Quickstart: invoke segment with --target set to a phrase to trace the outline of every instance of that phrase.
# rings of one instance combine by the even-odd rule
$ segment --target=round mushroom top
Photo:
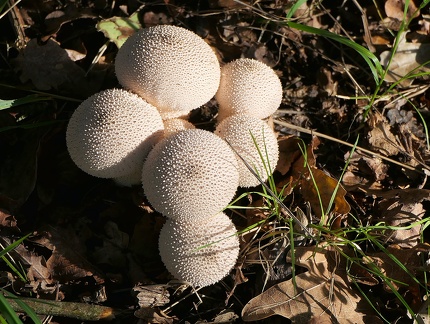
[[[258,118],[244,114],[238,114],[226,118],[217,126],[215,133],[230,144],[236,151],[254,170],[258,174],[262,181],[266,181],[269,176],[273,173],[277,163],[279,155],[279,150],[276,136],[272,130],[266,122]],[[239,168],[239,187],[253,187],[261,184],[258,180],[249,170],[241,159],[237,156]]]
[[[167,25],[159,25],[139,30],[128,39],[118,51],[115,64],[115,72],[121,85],[137,94],[159,109],[164,118],[179,117],[209,101],[215,94],[219,86],[220,74],[219,63],[215,54],[209,45],[196,34],[184,28]]]
[[[216,214],[226,207],[234,196],[238,185],[239,178],[238,165],[235,155],[226,142],[211,132],[198,129],[191,129],[181,131],[166,138],[158,143],[149,154],[144,164],[142,172],[142,182],[145,195],[153,208],[165,216],[177,219],[193,220],[197,217],[207,217]]]
[[[245,113],[261,119],[268,117],[277,110],[281,103],[282,99],[282,86],[279,78],[272,68],[261,62],[253,59],[241,58],[226,64],[221,69],[221,78],[219,87],[215,97],[219,105],[218,122],[229,116],[240,113]]]
[[[161,117],[156,108],[151,105],[136,95],[125,90],[117,89],[109,89],[95,94],[82,102],[72,115],[67,128],[66,137],[67,146],[70,156],[77,166],[90,175],[102,178],[110,178],[121,177],[141,170],[144,160],[150,150],[162,136],[164,127]]]
[[[169,272],[176,278],[187,282],[195,287],[202,287],[211,285],[223,279],[231,270],[235,265],[239,252],[239,243],[234,225],[228,217],[223,213],[219,213],[212,217],[199,222],[191,221],[180,221],[168,218],[160,233],[159,240],[159,249],[162,260]]]
[[[178,118],[173,118],[169,119],[163,120],[164,126],[164,137],[167,137],[176,133],[183,130],[190,129],[195,129],[195,126],[187,120]]]

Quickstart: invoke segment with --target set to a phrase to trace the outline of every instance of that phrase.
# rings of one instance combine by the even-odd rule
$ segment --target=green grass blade
[[[16,313],[12,308],[5,296],[1,293],[0,294],[0,312],[5,319],[8,324],[23,324]]]
[[[63,122],[67,122],[67,120],[51,120],[49,121],[45,121],[39,122],[32,124],[20,124],[13,126],[9,126],[1,127],[0,129],[0,133],[3,132],[16,129],[31,129],[48,126]]]
[[[8,2],[8,0],[0,0],[0,13],[2,13],[4,9]]]
[[[42,323],[37,315],[32,308],[27,305],[26,303],[19,299],[19,297],[1,288],[2,292],[6,295],[6,299],[7,298],[13,299],[16,304],[27,314],[27,316],[31,318],[35,324],[42,324]]]
[[[287,19],[291,19],[294,14],[300,7],[303,4],[307,2],[307,0],[298,0],[298,1],[294,3],[294,4],[289,10],[286,16]]]
[[[9,245],[7,247],[0,251],[0,257],[4,256],[9,252],[14,249],[26,239],[31,235],[29,234],[27,234],[27,235],[23,237]]]
[[[29,95],[25,97],[16,99],[6,100],[1,100],[0,98],[0,110],[8,109],[14,107],[15,107],[26,104],[35,102],[51,100],[52,98],[48,96],[46,96],[34,94],[35,95]]]
[[[353,49],[359,53],[363,58],[366,62],[371,70],[373,76],[376,84],[380,84],[380,76],[384,75],[384,70],[378,58],[370,51],[364,47],[346,38],[328,31],[304,25],[298,23],[290,22],[286,22],[287,25],[292,28],[320,36],[331,39],[337,42],[345,45]]]

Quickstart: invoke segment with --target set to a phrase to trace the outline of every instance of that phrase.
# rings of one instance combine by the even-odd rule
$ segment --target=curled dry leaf
[[[428,63],[430,60],[430,44],[424,43],[407,43],[404,37],[400,42],[395,52],[391,61],[392,51],[383,51],[380,55],[381,64],[385,66],[390,62],[388,72],[385,77],[385,81],[390,82],[395,82],[400,80],[409,74],[413,75],[422,72],[428,72],[430,67]],[[411,85],[415,78],[411,77],[401,81],[400,84],[404,87]]]
[[[30,80],[38,90],[62,89],[66,89],[74,93],[86,94],[91,87],[85,78],[85,71],[82,69],[71,60],[66,50],[60,47],[60,44],[50,38],[44,45],[39,45],[36,39],[32,39],[20,54],[16,60],[17,69],[21,72],[20,80],[24,83]]]
[[[139,284],[133,288],[133,292],[135,293],[139,303],[139,307],[156,307],[163,306],[169,303],[169,299],[170,295],[167,289],[168,287],[165,285],[143,285]]]
[[[339,183],[339,181],[329,176],[319,169],[311,168],[309,173],[312,173],[312,177],[304,178],[300,181],[302,195],[310,204],[317,217],[321,218],[324,215],[328,215],[331,211],[338,215],[345,215],[349,213],[350,209],[350,204],[345,200],[346,191]],[[338,216],[336,223],[331,225],[337,228],[341,225],[339,223],[342,218]],[[334,197],[332,209],[328,211],[329,205],[334,194]],[[325,223],[326,224],[330,221],[326,218]]]
[[[384,180],[387,176],[388,166],[379,158],[366,156],[356,151],[350,157],[350,152],[346,153],[344,157],[347,162],[349,158],[349,163],[346,171],[342,179],[342,183],[348,191],[356,190],[358,188],[370,190],[374,190],[381,189],[382,186],[380,182]]]
[[[369,120],[369,124],[371,129],[368,134],[368,139],[369,143],[372,147],[372,149],[377,151],[387,156],[391,156],[395,155],[399,153],[398,145],[396,139],[395,135],[391,132],[391,128],[384,116],[378,115],[373,115]]]
[[[13,228],[17,229],[17,221],[13,215],[12,215],[6,210],[2,208],[0,208],[0,227],[6,227]]]
[[[32,238],[32,242],[46,248],[51,251],[51,255],[46,260],[45,265],[54,280],[64,283],[83,278],[93,276],[96,281],[101,284],[103,281],[99,272],[88,260],[84,258],[85,252],[85,246],[72,229],[64,229],[47,226],[44,231],[39,232]]]
[[[280,156],[276,169],[284,176],[276,184],[279,191],[286,195],[290,194],[295,187],[299,185],[301,193],[305,199],[309,202],[314,212],[319,219],[327,212],[333,212],[339,215],[345,215],[349,213],[350,209],[349,203],[345,200],[346,190],[339,184],[337,180],[331,177],[321,170],[317,169],[314,151],[320,143],[318,138],[314,137],[312,141],[306,148],[306,152],[303,153],[303,142],[299,139],[295,137],[288,137],[280,140],[279,143]],[[332,210],[328,211],[328,207],[334,194]],[[335,228],[340,224],[334,224]],[[330,220],[326,219],[326,223]],[[343,218],[338,218],[339,221]]]
[[[404,12],[405,4],[406,0],[387,0],[385,3],[385,12],[388,17],[397,19],[397,20],[401,21],[405,19],[409,20],[413,17],[415,18],[420,15],[420,12],[416,6],[413,0],[408,1],[409,3],[408,8],[406,13],[406,17],[405,18]]]
[[[278,315],[288,318],[294,323],[306,323],[312,319],[324,322],[339,323],[367,323],[371,320],[379,323],[377,318],[373,316],[371,307],[361,299],[359,293],[350,288],[346,271],[346,261],[339,252],[330,247],[324,249],[312,247],[297,247],[295,254],[295,264],[307,268],[307,272],[295,276],[296,288],[292,279],[275,285],[255,298],[251,299],[242,311],[242,318],[246,321],[257,321],[274,315]],[[291,261],[291,257],[287,257],[287,261]]]
[[[421,201],[430,201],[430,190],[422,189],[402,189],[400,190],[391,190],[384,192],[371,191],[374,194],[383,198],[378,204],[378,217],[373,221],[378,222],[383,222],[389,226],[402,227],[398,229],[386,230],[378,234],[382,236],[388,242],[399,245],[400,247],[405,248],[416,246],[420,241],[421,229],[422,225],[418,224],[409,228],[404,228],[421,220],[425,214],[425,210]]]

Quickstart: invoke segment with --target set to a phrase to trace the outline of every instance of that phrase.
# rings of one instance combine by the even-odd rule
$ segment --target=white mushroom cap
[[[168,219],[161,231],[159,239],[159,249],[161,258],[169,272],[176,278],[187,282],[196,287],[202,287],[214,284],[224,278],[231,270],[235,265],[239,252],[239,242],[236,233],[235,226],[225,213],[220,213],[210,218],[207,218],[200,222],[190,221],[180,221],[172,219]]]
[[[202,105],[210,100],[215,94],[219,86],[220,74],[219,63],[215,54],[209,45],[195,33],[181,27],[166,25],[159,25],[139,30],[131,36],[118,51],[115,64],[115,72],[121,85],[139,95],[157,108],[164,118],[179,117]]]
[[[253,168],[263,181],[266,181],[268,177],[275,169],[279,155],[279,150],[276,136],[272,130],[266,122],[255,117],[244,114],[238,114],[225,118],[217,127],[214,133],[229,142],[239,155],[243,157],[248,164]],[[258,180],[249,170],[241,159],[237,156],[239,167],[239,187],[253,187],[261,184]]]
[[[169,119],[163,120],[164,126],[164,137],[167,137],[176,133],[183,130],[190,129],[195,129],[195,126],[187,120],[178,118],[173,118]]]
[[[197,217],[205,217],[216,214],[226,207],[233,197],[237,188],[239,179],[238,164],[234,153],[225,141],[209,131],[197,129],[192,129],[179,132],[166,138],[156,145],[145,161],[142,173],[142,180],[144,192],[148,200],[154,209],[168,217],[186,219],[193,219]]]
[[[67,148],[72,159],[79,168],[91,175],[102,178],[111,178],[124,176],[141,170],[145,158],[151,149],[162,136],[164,127],[161,117],[156,108],[151,105],[136,95],[125,90],[117,89],[110,89],[95,94],[84,101],[75,111],[70,119],[66,134]]]
[[[270,67],[259,61],[251,59],[241,58],[226,64],[221,69],[221,76],[220,85],[215,97],[219,105],[218,122],[229,116],[240,113],[245,113],[261,119],[268,117],[276,111],[281,103],[282,99],[282,86],[279,78],[274,71]]]

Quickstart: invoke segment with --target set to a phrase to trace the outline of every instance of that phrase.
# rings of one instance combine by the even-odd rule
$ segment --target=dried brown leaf
[[[381,189],[381,183],[387,176],[388,166],[379,158],[369,157],[355,151],[351,158],[349,151],[345,156],[345,161],[350,160],[346,171],[342,179],[342,183],[347,189],[349,191],[359,188],[370,190],[374,190]]]
[[[303,152],[303,143],[299,138],[293,137],[289,137],[279,140],[280,154],[277,169],[283,176],[277,183],[278,191],[282,191],[284,195],[288,195],[297,185],[300,185],[300,189],[303,196],[310,204],[317,217],[321,218],[323,212],[321,209],[321,201],[324,212],[326,212],[332,197],[338,184],[338,181],[316,168],[316,160],[314,151],[319,146],[320,142],[317,137],[313,137],[312,142],[305,147],[306,152]],[[338,214],[343,215],[349,213],[350,207],[348,203],[345,199],[346,191],[340,184],[336,192],[332,211]]]
[[[303,177],[307,176],[309,172],[307,166],[313,167],[316,163],[313,151],[317,148],[320,143],[319,139],[317,137],[313,137],[312,142],[304,148],[302,140],[296,137],[287,137],[278,141],[280,151],[280,155],[276,169],[284,176],[276,183],[278,191],[282,191],[284,195],[288,195]],[[301,150],[305,148],[305,153]],[[306,162],[304,156],[306,156]]]
[[[419,16],[420,12],[414,3],[414,1],[412,0],[409,1],[408,10],[407,8],[406,18],[404,15],[405,1],[403,0],[386,0],[385,5],[385,12],[388,17],[398,19],[396,20],[403,21],[404,19],[408,20],[412,18],[412,17],[416,18],[415,17]]]
[[[385,81],[392,82],[399,81],[411,72],[414,74],[421,72],[428,72],[430,67],[428,63],[430,59],[430,44],[426,43],[409,43],[404,39],[401,40],[393,56],[391,51],[385,51],[380,54],[381,65],[387,66],[390,62],[388,72],[385,77]],[[415,78],[408,78],[401,81],[400,84],[404,87],[411,85]]]
[[[27,277],[31,286],[32,286],[35,292],[41,290],[45,292],[51,292],[56,289],[52,284],[54,283],[51,272],[48,268],[46,262],[45,257],[37,255],[29,251],[21,244],[14,249],[14,254],[17,254],[17,257],[24,266],[28,267],[27,272]]]
[[[386,225],[398,227],[405,227],[421,220],[425,214],[425,210],[422,203],[423,200],[430,201],[430,190],[422,189],[403,189],[399,190],[390,190],[383,193],[373,191],[373,193],[381,197],[385,197],[378,204],[378,208],[379,216],[373,221],[378,222],[384,222]],[[421,225],[417,225],[408,229],[398,228],[400,229],[387,230],[378,234],[383,237],[392,244],[396,244],[403,248],[416,246],[420,241]]]
[[[69,229],[54,228],[48,225],[46,231],[40,231],[40,233],[32,239],[32,242],[36,243],[52,251],[52,253],[46,261],[46,267],[48,268],[52,278],[63,283],[90,276],[94,276],[94,279],[101,284],[103,281],[97,269],[84,257],[85,249],[80,239],[73,230]]]
[[[373,115],[369,120],[369,122],[371,129],[368,134],[368,140],[373,149],[387,156],[397,155],[399,151],[395,135],[391,132],[391,128],[387,120],[383,116],[379,115]]]
[[[17,221],[14,216],[10,214],[7,210],[0,208],[0,227],[9,227],[16,228],[17,224]]]
[[[376,267],[378,267],[386,277],[391,279],[391,285],[397,289],[403,288],[407,290],[416,291],[419,285],[414,279],[414,278],[421,277],[420,273],[423,271],[422,264],[422,255],[428,255],[430,251],[430,245],[425,243],[421,243],[411,248],[401,248],[397,245],[392,245],[387,248],[387,253],[383,251],[371,254],[362,260],[366,264],[373,262]],[[393,256],[412,274],[413,278],[396,263],[390,256]],[[384,282],[384,287],[388,292],[392,292],[391,288]]]
[[[326,214],[329,204],[335,192],[335,198],[334,196],[332,211],[337,214],[344,215],[348,214],[350,210],[350,204],[345,200],[346,190],[341,185],[337,186],[339,181],[329,176],[319,169],[311,168],[312,177],[303,178],[300,183],[301,192],[303,196],[310,204],[317,217],[321,218],[323,214]],[[320,210],[322,206],[323,210]]]
[[[85,71],[82,69],[71,60],[66,50],[60,47],[58,43],[50,38],[45,45],[38,45],[37,39],[32,39],[20,54],[16,60],[17,69],[21,72],[20,80],[24,83],[31,80],[37,89],[41,90],[60,89],[58,88],[66,89],[74,93],[86,94],[91,88],[85,77]]]
[[[139,284],[134,287],[132,291],[136,293],[137,300],[138,298],[139,307],[143,308],[146,307],[152,307],[163,306],[169,303],[169,299],[170,295],[167,289],[168,287],[165,285],[143,285]]]
[[[295,289],[292,279],[276,285],[251,300],[244,308],[242,312],[242,318],[246,321],[254,321],[264,319],[276,314],[290,319],[294,323],[306,323],[312,319],[325,322],[330,321],[334,323],[366,323],[365,315],[370,313],[370,308],[366,303],[362,305],[360,295],[350,288],[346,272],[346,263],[339,252],[331,248],[319,249],[312,247],[300,247],[295,250],[296,265],[306,267],[309,271],[295,276],[297,289]]]

